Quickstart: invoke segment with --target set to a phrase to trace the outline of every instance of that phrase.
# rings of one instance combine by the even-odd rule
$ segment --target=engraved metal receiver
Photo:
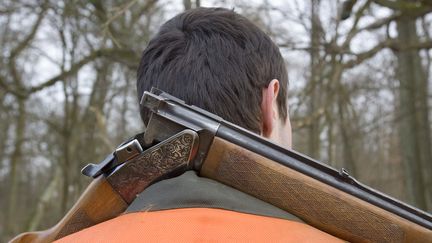
[[[134,158],[131,162],[125,163],[115,168],[111,173],[107,175],[107,181],[112,185],[113,189],[119,193],[129,205],[134,200],[137,194],[153,183],[159,180],[181,174],[192,167],[190,162],[194,157],[196,153],[198,144],[198,135],[192,130],[186,129],[148,149]]]
[[[143,151],[141,144],[138,139],[134,139],[121,145],[111,154],[99,164],[89,164],[82,169],[82,174],[95,178],[103,173],[107,181],[112,187],[123,199],[128,205],[134,200],[137,194],[156,181],[178,175],[194,167],[190,162],[194,159],[199,143],[198,134],[190,129],[186,129],[160,142],[156,141],[151,141],[157,144]]]
[[[132,159],[140,154],[144,150],[140,144],[137,139],[133,139],[133,140],[126,142],[122,144],[112,153],[107,156],[103,161],[98,164],[93,164],[91,163],[86,165],[81,171],[84,175],[95,178],[101,174],[127,161]]]

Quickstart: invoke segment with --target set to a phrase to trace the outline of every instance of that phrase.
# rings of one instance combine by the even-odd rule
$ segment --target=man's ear
[[[268,87],[262,90],[262,100],[261,104],[262,120],[262,135],[265,137],[270,138],[276,126],[276,123],[279,118],[278,111],[277,101],[277,97],[279,92],[279,82],[277,79],[273,79],[269,84]]]

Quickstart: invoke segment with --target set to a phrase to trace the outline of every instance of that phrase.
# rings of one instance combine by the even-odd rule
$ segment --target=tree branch
[[[394,39],[389,39],[387,40],[379,43],[375,46],[369,50],[358,54],[355,54],[356,58],[347,62],[343,64],[343,67],[348,69],[353,67],[374,56],[380,51],[386,48],[390,48],[395,51],[419,50],[422,49],[431,49],[432,47],[432,40],[423,41],[415,43],[412,44],[407,46],[403,46],[398,42]]]
[[[406,11],[404,10],[409,10],[418,9],[419,7],[418,3],[416,1],[412,2],[406,1],[400,1],[382,0],[374,0],[375,3],[382,6],[395,10]]]
[[[47,7],[46,3],[43,3],[42,6],[42,10],[41,10],[35,23],[32,27],[30,33],[11,51],[9,59],[12,60],[23,51],[26,46],[28,46],[29,42],[33,39],[37,32],[44,17],[45,17],[45,13],[47,9]]]
[[[389,8],[396,11],[400,11],[404,13],[404,15],[412,17],[418,17],[423,15],[431,11],[432,11],[432,5],[429,1],[431,0],[425,0],[417,2],[417,1],[410,2],[408,1],[401,1],[381,0],[373,0],[375,3],[381,6]]]
[[[41,90],[45,88],[53,85],[57,82],[64,79],[69,76],[75,74],[79,69],[85,65],[101,56],[108,55],[113,52],[113,49],[100,49],[102,50],[97,50],[92,52],[88,55],[72,65],[70,69],[61,73],[42,83],[38,85],[31,87],[27,92],[28,95]]]
[[[398,12],[390,15],[381,19],[379,19],[374,22],[359,29],[358,32],[360,32],[364,30],[370,30],[377,29],[383,26],[388,24],[393,21],[397,19],[402,15],[400,14],[402,13]]]
[[[363,12],[368,8],[371,3],[371,0],[367,0],[364,5],[360,7],[358,11],[355,14],[355,19],[353,25],[348,34],[343,44],[342,45],[342,49],[344,49],[349,45],[351,41],[358,32],[357,26],[360,19],[363,15]]]
[[[53,85],[57,82],[63,80],[69,76],[74,74],[80,70],[83,66],[93,61],[98,58],[103,56],[108,57],[115,59],[119,59],[123,60],[123,58],[128,57],[133,57],[134,59],[135,54],[133,51],[117,49],[100,49],[92,52],[77,62],[71,65],[71,67],[69,70],[61,72],[61,73],[47,80],[40,84],[27,89],[22,87],[21,88],[13,89],[6,83],[2,77],[0,77],[0,87],[2,87],[8,92],[14,95],[19,98],[26,98],[33,93],[37,92],[45,88]]]
[[[380,51],[385,48],[390,46],[392,41],[394,40],[389,40],[381,42],[369,50],[358,54],[356,54],[356,59],[351,60],[343,64],[343,67],[347,69],[351,68],[357,65],[370,58],[371,58]]]
[[[0,77],[0,87],[3,88],[4,91],[6,91],[6,93],[11,93],[16,96],[22,98],[26,97],[25,96],[21,96],[23,95],[19,92],[15,91],[15,90],[10,88],[10,86],[6,83],[4,78],[2,77]]]
[[[361,28],[357,29],[357,25],[363,13],[367,8],[372,1],[368,1],[356,12],[353,26],[349,32],[342,46],[341,45],[341,50],[344,50],[350,43],[353,38],[360,32],[366,30],[371,30],[379,28],[390,23],[391,22],[396,20],[402,16],[407,15],[413,18],[419,17],[424,15],[432,10],[431,6],[423,5],[419,6],[415,4],[404,4],[397,2],[385,0],[372,0],[377,4],[387,7],[392,7],[393,10],[398,4],[398,10],[402,10],[400,11],[396,11],[392,14],[384,18],[376,20],[376,21]],[[403,10],[408,12],[401,12]],[[422,43],[427,45],[427,43]],[[428,48],[426,47],[422,47],[422,48]]]

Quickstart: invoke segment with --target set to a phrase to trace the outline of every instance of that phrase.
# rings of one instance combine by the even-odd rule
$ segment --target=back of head
[[[287,116],[286,99],[288,77],[284,62],[278,48],[265,33],[248,20],[231,10],[220,8],[197,8],[180,14],[165,23],[144,51],[139,65],[137,86],[139,99],[146,90],[156,87],[183,100],[188,104],[192,104],[216,114],[229,121],[257,133],[261,131],[261,109],[262,89],[268,86],[272,79],[278,79],[281,85],[277,101],[280,115],[284,120]],[[147,110],[141,108],[141,116],[145,123],[149,119]]]

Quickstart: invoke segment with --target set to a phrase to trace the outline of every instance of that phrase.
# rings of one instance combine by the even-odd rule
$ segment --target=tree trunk
[[[11,156],[10,163],[10,188],[11,188],[10,192],[7,217],[5,221],[9,227],[6,233],[15,232],[15,227],[17,224],[16,215],[17,211],[16,205],[17,205],[19,177],[18,169],[22,159],[22,146],[24,142],[25,128],[26,124],[26,120],[25,99],[17,99],[18,103],[18,113],[15,130],[15,138],[14,149]]]
[[[6,147],[9,136],[9,127],[10,129],[12,123],[9,119],[10,116],[9,113],[4,106],[3,103],[4,94],[0,94],[0,111],[1,109],[3,114],[0,114],[1,124],[0,123],[0,128],[2,132],[0,134],[0,170],[2,170],[4,165],[4,159],[6,155]]]
[[[404,17],[397,21],[398,39],[401,45],[402,49],[396,52],[398,60],[398,68],[397,72],[400,84],[399,88],[400,102],[400,136],[401,152],[407,175],[406,181],[409,195],[413,204],[418,207],[428,210],[432,210],[432,185],[431,181],[432,169],[432,162],[429,119],[429,113],[427,100],[428,94],[428,86],[424,68],[422,67],[420,55],[418,50],[409,50],[404,48],[412,45],[420,40],[416,31],[416,20],[408,17]]]
[[[357,177],[358,173],[356,166],[356,162],[354,158],[354,153],[353,151],[355,147],[353,140],[358,138],[353,138],[350,133],[351,129],[349,123],[357,121],[350,121],[347,117],[347,111],[346,107],[347,105],[346,101],[341,98],[341,97],[345,91],[341,89],[338,92],[338,101],[337,108],[340,127],[341,137],[341,143],[343,148],[342,153],[342,157],[345,168],[352,176]]]
[[[320,101],[319,78],[320,78],[319,63],[320,58],[319,55],[319,49],[320,45],[319,41],[320,35],[320,20],[318,15],[319,9],[320,0],[311,0],[311,30],[310,59],[310,64],[311,70],[309,84],[309,112],[308,110],[309,115],[312,119],[311,123],[308,128],[308,148],[307,152],[310,157],[319,159],[320,145],[320,119],[316,115],[318,108],[319,110]]]
[[[183,0],[184,9],[186,10],[190,10],[192,7],[192,5],[191,0]]]
[[[53,178],[52,178],[47,186],[44,190],[37,203],[33,214],[28,224],[27,231],[33,231],[38,230],[41,221],[45,212],[47,205],[55,194],[56,188],[60,182],[62,173],[61,174],[61,170],[58,166],[55,170]]]

